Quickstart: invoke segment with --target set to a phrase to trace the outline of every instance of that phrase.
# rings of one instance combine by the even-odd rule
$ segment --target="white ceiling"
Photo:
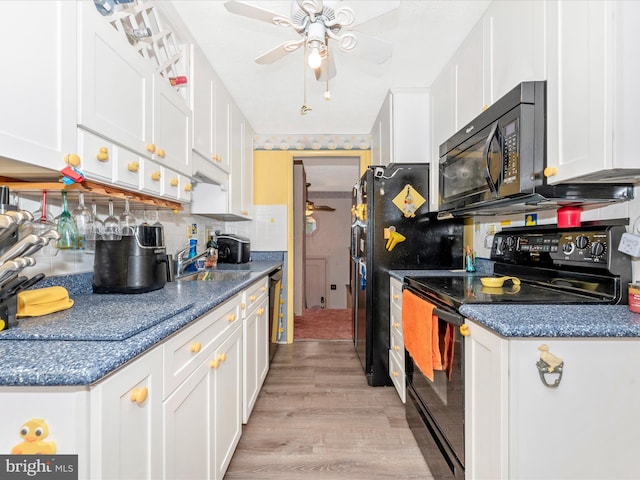
[[[293,145],[301,136],[328,135],[368,135],[388,89],[424,87],[430,86],[489,4],[491,0],[431,0],[394,2],[355,0],[343,2],[354,10],[357,23],[387,9],[389,4],[399,3],[399,8],[353,29],[393,43],[392,58],[383,64],[374,64],[334,48],[337,75],[329,82],[331,101],[324,100],[325,83],[317,82],[309,68],[303,78],[304,52],[301,48],[273,64],[258,65],[254,59],[284,41],[298,39],[299,35],[292,29],[232,14],[224,6],[224,0],[172,0],[173,7],[205,54],[257,135],[276,135]],[[290,17],[292,1],[245,1],[250,4]],[[313,109],[305,115],[300,115],[300,108],[304,103],[304,85],[306,80],[306,103]],[[324,184],[332,176],[336,182],[342,177],[337,170],[333,176],[325,168]],[[311,183],[321,183],[311,177]]]

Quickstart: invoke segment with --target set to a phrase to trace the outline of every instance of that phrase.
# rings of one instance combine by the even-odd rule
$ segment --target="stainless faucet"
[[[205,249],[202,253],[190,258],[185,258],[185,254],[187,254],[191,246],[186,246],[186,247],[179,249],[175,254],[173,261],[174,270],[174,274],[177,276],[181,275],[188,266],[196,262],[204,257],[209,256],[214,254],[214,248],[209,248]]]

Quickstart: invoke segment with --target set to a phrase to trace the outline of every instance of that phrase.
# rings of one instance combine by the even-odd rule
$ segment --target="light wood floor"
[[[331,480],[416,479],[433,479],[405,419],[404,405],[393,387],[369,387],[350,340],[339,341],[297,341],[290,345],[280,345],[272,363],[271,368],[228,470],[225,479]]]

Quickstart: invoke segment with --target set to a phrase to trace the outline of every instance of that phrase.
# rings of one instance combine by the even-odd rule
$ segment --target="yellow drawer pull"
[[[196,342],[190,345],[190,351],[194,353],[199,353],[201,350],[201,344],[200,342]]]
[[[265,311],[265,309],[261,307],[262,308],[259,308],[257,312],[258,316],[262,316]]]
[[[146,399],[148,394],[148,390],[145,386],[140,388],[134,388],[131,393],[130,396],[130,401],[135,403],[139,405],[143,403]]]
[[[161,158],[164,158],[165,156],[165,150],[163,149],[159,149],[156,151],[156,155]]]
[[[261,287],[261,291],[264,292],[267,290],[267,287],[263,287],[265,286]]]
[[[149,152],[154,153],[156,150],[156,146],[153,144],[147,144],[145,147],[145,149]]]
[[[251,301],[254,302],[256,301],[257,297],[256,295],[251,295],[250,298]]]
[[[245,303],[241,303],[241,310],[245,310],[246,306],[246,305]]]
[[[392,371],[392,376],[395,377],[393,378],[398,377],[399,373],[396,371]]]
[[[463,336],[468,336],[470,335],[469,328],[466,324],[464,324],[459,327],[460,334]]]
[[[398,322],[394,322],[393,325],[394,328],[398,329],[400,327],[400,323]]]
[[[553,167],[546,167],[543,171],[544,176],[547,177],[555,176],[556,175],[558,171],[557,168]]]
[[[184,190],[184,191],[188,192],[192,191],[192,187],[193,188],[191,183],[189,183],[185,185]]]
[[[217,358],[222,362],[225,362],[227,357],[226,352],[224,352],[219,354],[218,354]]]
[[[398,345],[394,345],[393,348],[395,352],[396,350],[396,352],[400,350],[400,347]]]
[[[219,366],[219,360],[217,359],[215,359],[210,362],[210,368],[217,369]]]
[[[151,174],[151,179],[154,181],[159,181],[161,177],[161,175],[160,171],[156,171]]]
[[[172,178],[170,182],[171,186],[176,187],[178,186],[178,178]]]
[[[135,162],[131,162],[127,164],[127,167],[128,171],[133,172],[137,172],[139,168],[139,164],[136,160]]]
[[[393,300],[397,300],[399,299],[399,295],[398,294],[394,294],[393,296]]]
[[[106,147],[100,147],[99,152],[96,156],[97,160],[104,162],[108,161],[109,159],[108,148]]]
[[[231,322],[235,321],[236,317],[237,316],[233,313],[231,314],[229,314],[228,317],[227,316],[229,322]]]

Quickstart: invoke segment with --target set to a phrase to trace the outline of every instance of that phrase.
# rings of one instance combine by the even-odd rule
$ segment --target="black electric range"
[[[405,351],[407,389],[406,418],[435,480],[465,479],[464,421],[465,417],[464,374],[465,343],[457,328],[466,320],[458,311],[464,303],[505,304],[623,304],[628,302],[628,284],[631,280],[631,258],[616,251],[627,222],[621,221],[616,225],[587,224],[578,228],[560,229],[554,226],[547,226],[506,229],[494,236],[490,257],[494,262],[494,276],[513,276],[520,280],[519,286],[508,279],[502,287],[484,287],[481,282],[482,275],[418,276],[405,277],[404,288],[428,303],[432,304],[440,345],[447,345],[447,335],[453,348],[440,350],[451,354],[450,358],[441,358],[442,365],[448,364],[450,369],[433,371],[433,378],[427,378],[415,364],[410,351]]]

